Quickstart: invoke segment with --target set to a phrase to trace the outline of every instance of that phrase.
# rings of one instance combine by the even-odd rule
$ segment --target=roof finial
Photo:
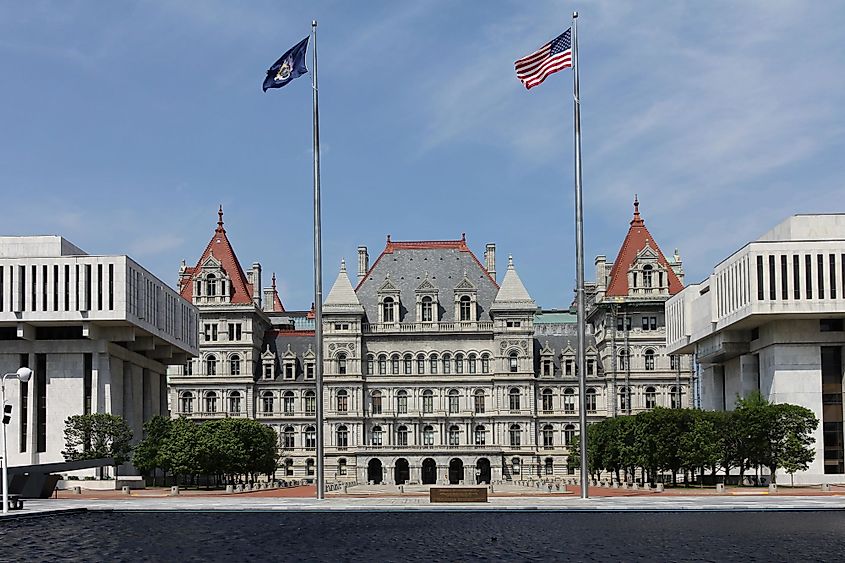
[[[512,254],[511,256],[510,254],[508,257],[508,268],[511,269],[514,267]]]
[[[217,226],[218,224],[218,230],[223,230],[223,224],[224,226],[223,217],[223,213],[222,204],[220,204],[218,212],[218,221]]]
[[[464,242],[466,242],[466,234],[467,233],[463,232],[461,237],[461,241]]]
[[[340,271],[344,273],[346,273],[346,267],[345,258],[342,258],[341,263]]]
[[[390,243],[391,241],[391,235],[389,234],[387,234],[387,243]]]
[[[272,277],[272,286],[273,290],[276,290],[276,277],[275,272],[273,272]]]
[[[631,226],[642,226],[643,222],[640,216],[639,211],[639,207],[638,194],[635,194],[634,205],[634,216],[631,222]]]

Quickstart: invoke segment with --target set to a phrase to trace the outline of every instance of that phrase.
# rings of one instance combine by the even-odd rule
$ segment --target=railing
[[[418,323],[414,322],[406,323],[364,323],[362,326],[362,333],[385,333],[434,332],[468,332],[489,331],[493,331],[493,322],[489,321],[462,321],[460,322],[446,322]]]

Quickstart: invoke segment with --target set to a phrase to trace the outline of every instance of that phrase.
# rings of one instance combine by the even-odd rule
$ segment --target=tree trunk
[[[771,482],[772,484],[776,484],[776,472],[777,466],[769,466]]]

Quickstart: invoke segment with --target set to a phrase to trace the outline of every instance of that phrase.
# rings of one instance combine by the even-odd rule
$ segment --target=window
[[[343,458],[342,458],[338,460],[338,466],[337,464],[338,471],[338,475],[343,476],[347,475],[347,460]]]
[[[338,390],[336,397],[336,410],[339,412],[348,412],[348,394],[346,390]]]
[[[655,408],[656,404],[656,389],[650,386],[645,389],[645,408],[650,409]]]
[[[407,391],[402,390],[397,393],[397,414],[407,414],[408,410],[408,395]]]
[[[642,269],[643,279],[643,288],[652,288],[652,273],[653,268],[649,265],[645,265]]]
[[[451,357],[449,354],[445,354],[444,353],[442,362],[443,366],[443,373],[446,374],[450,374],[451,370]]]
[[[477,370],[477,360],[475,354],[468,354],[468,373],[475,374]]]
[[[262,414],[272,414],[274,410],[274,398],[271,392],[267,391],[262,394]]]
[[[387,372],[387,361],[386,356],[382,355],[380,357],[379,355],[378,366],[378,373],[381,375],[385,375]]]
[[[653,316],[649,317],[649,325],[650,323],[649,329],[653,331],[658,329],[657,328],[657,318],[656,316]]]
[[[348,446],[348,431],[346,426],[342,425],[337,428],[336,433],[336,446],[340,449],[346,449]]]
[[[408,434],[409,434],[407,426],[400,426],[397,430],[397,445],[402,446],[408,446]]]
[[[369,355],[367,356],[366,367],[366,374],[369,375],[373,375],[374,373],[375,362],[374,357],[373,355]]]
[[[449,414],[457,414],[459,411],[459,392],[453,389],[448,392],[448,398]]]
[[[543,445],[545,449],[553,449],[554,443],[554,434],[552,425],[544,425],[542,432]]]
[[[460,444],[460,431],[458,425],[453,425],[449,427],[448,436],[449,446],[456,446]]]
[[[836,270],[835,255],[830,253],[829,258],[829,270],[830,292],[830,299],[836,299],[837,295],[836,281]]]
[[[629,395],[627,387],[621,387],[618,392],[619,407],[620,411],[624,412],[628,412],[630,410],[629,403]]]
[[[489,355],[485,353],[481,356],[481,360],[482,372],[483,374],[489,373]]]
[[[509,372],[514,373],[518,372],[518,358],[517,353],[514,351],[509,354]]]
[[[382,308],[383,312],[383,323],[394,323],[394,301],[392,297],[388,297],[384,299]]]
[[[512,473],[515,475],[519,475],[521,471],[521,460],[516,457],[511,460],[511,465]]]
[[[588,376],[590,376],[594,375],[595,371],[595,360],[591,359],[587,359],[586,362],[586,372]]]
[[[204,341],[218,341],[218,327],[216,323],[204,323],[204,331],[203,333]]]
[[[235,391],[230,394],[229,399],[229,413],[241,413],[241,395],[239,391]]]
[[[216,278],[214,274],[208,274],[206,281],[206,295],[212,297],[217,295],[217,287]]]
[[[565,369],[565,375],[567,376],[571,376],[573,375],[573,371],[574,361],[571,359],[566,359],[564,363]]]
[[[307,361],[305,365],[305,379],[309,380],[313,380],[315,377],[315,363],[312,361]]]
[[[182,394],[180,398],[180,409],[181,413],[189,414],[193,412],[193,406],[194,398],[193,393],[188,392]]]
[[[337,373],[340,375],[345,375],[347,372],[347,356],[343,353],[337,354]]]
[[[553,458],[545,458],[544,463],[544,471],[545,475],[553,475],[554,473],[554,465]]]
[[[471,300],[469,296],[462,296],[460,299],[460,321],[472,321],[471,312]]]
[[[404,356],[403,366],[404,368],[404,375],[408,375],[412,374],[412,358],[410,354],[408,354]]]
[[[373,427],[371,441],[373,446],[379,446],[383,445],[383,432],[380,426]]]
[[[649,317],[647,316],[643,316],[641,317],[642,325],[642,330],[644,331],[648,331],[649,329]]]
[[[588,413],[595,413],[597,410],[597,391],[593,388],[588,388],[586,392],[586,409]]]
[[[433,322],[433,303],[431,297],[426,296],[422,298],[421,310],[422,314],[422,322]]]
[[[429,425],[423,428],[423,446],[434,446],[434,431],[433,427]]]
[[[552,374],[552,360],[548,359],[544,359],[543,361],[542,359],[542,375],[545,376],[551,376]]]
[[[568,446],[573,442],[575,435],[575,426],[571,424],[567,424],[564,428],[563,432],[564,444]]]
[[[285,360],[283,371],[284,375],[284,379],[291,380],[295,379],[296,369],[295,360]]]
[[[510,446],[514,448],[519,448],[521,445],[521,427],[517,424],[512,424],[509,430],[509,434]]]
[[[474,411],[477,415],[485,412],[485,396],[484,391],[480,390],[476,390],[474,397]]]
[[[781,255],[780,259],[781,279],[781,297],[783,300],[787,300],[789,295],[788,286],[787,256]]]
[[[217,374],[217,357],[213,354],[206,357],[206,374],[212,376]]]
[[[805,255],[805,277],[806,299],[813,299],[812,284],[812,262],[811,255],[807,254],[809,255]]]
[[[289,416],[294,414],[294,407],[295,399],[293,391],[286,391],[283,396],[283,410],[284,414]]]
[[[800,261],[798,255],[793,255],[793,295],[796,300],[800,299]]]
[[[229,341],[240,341],[242,338],[242,323],[228,323],[228,331]]]
[[[304,400],[304,410],[306,415],[313,416],[316,412],[316,396],[314,391],[305,391]]]
[[[521,326],[521,321],[515,320],[507,320],[506,323],[506,327],[509,328],[520,328]]]
[[[672,409],[681,408],[682,402],[682,398],[679,394],[678,387],[673,386],[669,388],[670,396],[670,405]]]
[[[433,392],[430,390],[425,390],[423,393],[423,414],[429,414],[433,412]]]
[[[520,410],[520,392],[518,388],[511,388],[509,392],[509,409],[512,411],[516,411]]]
[[[305,446],[306,450],[312,450],[316,449],[316,430],[314,426],[308,426],[305,430]]]
[[[283,432],[283,449],[293,449],[295,446],[295,439],[294,428],[291,426],[286,426]]]
[[[393,375],[400,375],[400,362],[398,354],[394,354],[391,358],[391,371]]]
[[[644,352],[645,369],[651,371],[655,370],[655,354],[653,350],[649,349]]]
[[[241,375],[241,359],[239,355],[236,354],[230,357],[230,375]]]
[[[629,370],[629,364],[628,351],[624,349],[619,351],[619,370]]]
[[[306,475],[309,476],[314,476],[315,474],[315,463],[313,459],[310,458],[306,460]]]
[[[429,367],[431,375],[432,374],[437,374],[438,372],[438,356],[435,354],[430,357]]]
[[[217,394],[213,391],[207,393],[205,397],[205,411],[208,413],[217,413]]]
[[[824,270],[824,256],[821,254],[817,254],[817,270],[818,292],[818,299],[825,299],[825,290],[824,283],[825,285]]]
[[[624,317],[622,316],[617,316],[616,319],[617,327],[617,331],[623,331],[624,327]]]
[[[294,476],[293,461],[292,459],[286,459],[284,463],[285,471],[285,475],[288,476]]]
[[[843,331],[843,319],[820,319],[820,332],[839,332]]]
[[[475,427],[475,445],[486,445],[486,430],[483,425],[479,425]]]
[[[273,379],[274,375],[274,369],[273,371],[274,365],[271,363],[265,363],[263,366],[263,375],[265,379]]]
[[[382,393],[379,391],[374,391],[371,398],[372,412],[373,415],[377,415],[382,414]]]
[[[551,389],[544,389],[542,393],[542,408],[543,412],[548,413],[553,412],[553,393]]]
[[[455,357],[455,370],[456,374],[463,374],[464,370],[464,358],[463,354],[458,353]]]
[[[565,413],[574,413],[575,411],[576,400],[574,391],[571,387],[564,390],[564,405],[563,403]]]
[[[188,376],[193,375],[193,362],[192,360],[188,360],[185,365],[184,368],[184,375]]]
[[[674,355],[670,355],[670,368],[671,370],[675,370],[679,369],[679,365],[678,356],[673,354]]]
[[[417,356],[417,373],[421,375],[425,374],[425,357],[421,354]]]

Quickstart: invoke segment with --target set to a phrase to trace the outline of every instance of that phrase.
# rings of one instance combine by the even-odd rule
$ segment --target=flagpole
[[[317,63],[317,21],[313,19],[312,24],[313,43],[312,48],[312,95],[313,117],[313,151],[314,213],[314,276],[316,359],[315,373],[316,395],[316,443],[317,471],[316,496],[317,500],[323,500],[325,495],[324,447],[323,378],[322,297],[321,215],[320,176],[319,123],[318,98]]]
[[[579,80],[579,68],[577,34],[577,12],[573,12],[572,33],[573,60],[574,122],[575,165],[576,246],[577,264],[577,365],[579,374],[580,466],[581,499],[589,498],[588,487],[587,439],[585,343],[586,338],[585,313],[584,262],[583,233],[582,185]]]

